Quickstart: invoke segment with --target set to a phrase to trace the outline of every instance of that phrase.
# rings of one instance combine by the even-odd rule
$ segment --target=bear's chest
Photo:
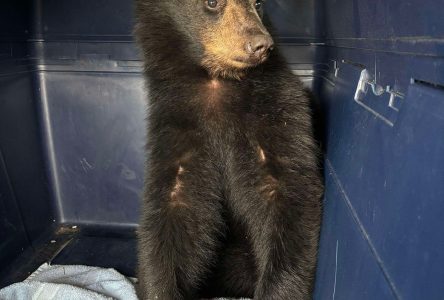
[[[196,114],[195,119],[199,120],[198,125],[199,131],[204,133],[205,138],[213,141],[212,144],[216,144],[221,146],[229,146],[237,143],[241,139],[247,139],[256,140],[257,132],[261,128],[268,127],[273,125],[268,116],[270,116],[269,109],[267,104],[261,103],[261,99],[253,92],[252,87],[240,82],[211,81],[200,87],[198,92],[194,94],[196,107]]]
[[[202,81],[196,88],[194,96],[194,102],[197,106],[200,115],[209,122],[214,121],[220,122],[227,121],[231,123],[242,119],[251,112],[251,108],[255,101],[250,89],[243,83],[239,82],[222,80],[218,79]]]
[[[273,118],[277,115],[273,112],[276,106],[270,105],[269,101],[264,101],[264,97],[254,90],[254,85],[249,82],[214,80],[186,81],[165,86],[165,90],[161,89],[155,89],[158,108],[154,114],[158,116],[162,115],[162,124],[168,127],[175,128],[179,131],[194,132],[201,142],[207,141],[213,144],[223,143],[228,145],[236,142],[239,136],[246,137],[255,136],[261,128],[273,126]],[[167,90],[167,94],[159,92]]]
[[[206,80],[198,84],[195,95],[194,95],[197,101],[196,104],[202,108],[204,112],[215,112],[215,113],[227,111],[232,106],[232,102],[239,98],[240,94],[240,90],[239,87],[231,83],[216,79],[211,80]]]

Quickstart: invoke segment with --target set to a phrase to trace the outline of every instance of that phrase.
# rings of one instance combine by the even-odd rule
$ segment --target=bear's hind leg
[[[301,300],[311,299],[315,271],[321,210],[320,201],[322,191],[319,178],[313,170],[307,169],[303,175],[296,166],[276,165],[270,165],[277,162],[271,160],[265,161],[264,156],[259,151],[260,167],[253,168],[248,165],[248,160],[238,160],[238,164],[234,166],[231,185],[234,189],[230,198],[230,203],[238,217],[244,220],[248,230],[256,261],[258,278],[254,299],[261,300],[286,300],[290,299]]]
[[[208,162],[198,160],[195,164],[175,165],[170,172],[164,168],[163,173],[153,174],[146,195],[139,232],[139,295],[141,299],[158,300],[195,299],[200,285],[206,278],[216,255],[220,238],[224,232],[224,222],[222,216],[222,206],[216,183],[217,176]]]
[[[254,297],[254,293],[257,281],[256,263],[252,248],[242,223],[230,223],[230,217],[227,217],[228,221],[226,238],[224,239],[223,244],[216,267],[212,273],[212,277],[207,280],[207,284],[201,295],[203,299],[224,298],[245,298],[249,299]]]

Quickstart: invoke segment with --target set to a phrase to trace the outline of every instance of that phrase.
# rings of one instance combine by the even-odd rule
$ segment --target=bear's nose
[[[269,51],[273,50],[274,44],[273,40],[270,35],[266,35],[262,34],[260,35],[256,35],[251,38],[249,42],[247,42],[247,52],[252,55],[256,56],[257,58],[261,58],[269,53]]]

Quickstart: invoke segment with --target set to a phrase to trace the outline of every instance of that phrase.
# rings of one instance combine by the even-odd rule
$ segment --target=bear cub
[[[147,162],[144,199],[139,233],[138,256],[139,296],[143,299],[157,300],[193,299],[217,297],[242,297],[258,299],[310,299],[313,286],[321,217],[322,177],[318,162],[319,150],[313,136],[310,101],[299,79],[294,76],[277,50],[269,31],[263,22],[263,4],[261,0],[136,0],[136,37],[142,51],[145,66],[144,71],[149,92]]]

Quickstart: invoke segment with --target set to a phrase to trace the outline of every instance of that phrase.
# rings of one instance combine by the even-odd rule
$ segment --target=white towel
[[[76,266],[65,266],[44,264],[23,282],[14,284],[1,290],[0,291],[0,300],[7,300],[77,300],[81,299],[90,300],[101,300],[108,299],[137,300],[135,289],[133,283],[128,279],[113,269],[105,269],[96,267]]]

